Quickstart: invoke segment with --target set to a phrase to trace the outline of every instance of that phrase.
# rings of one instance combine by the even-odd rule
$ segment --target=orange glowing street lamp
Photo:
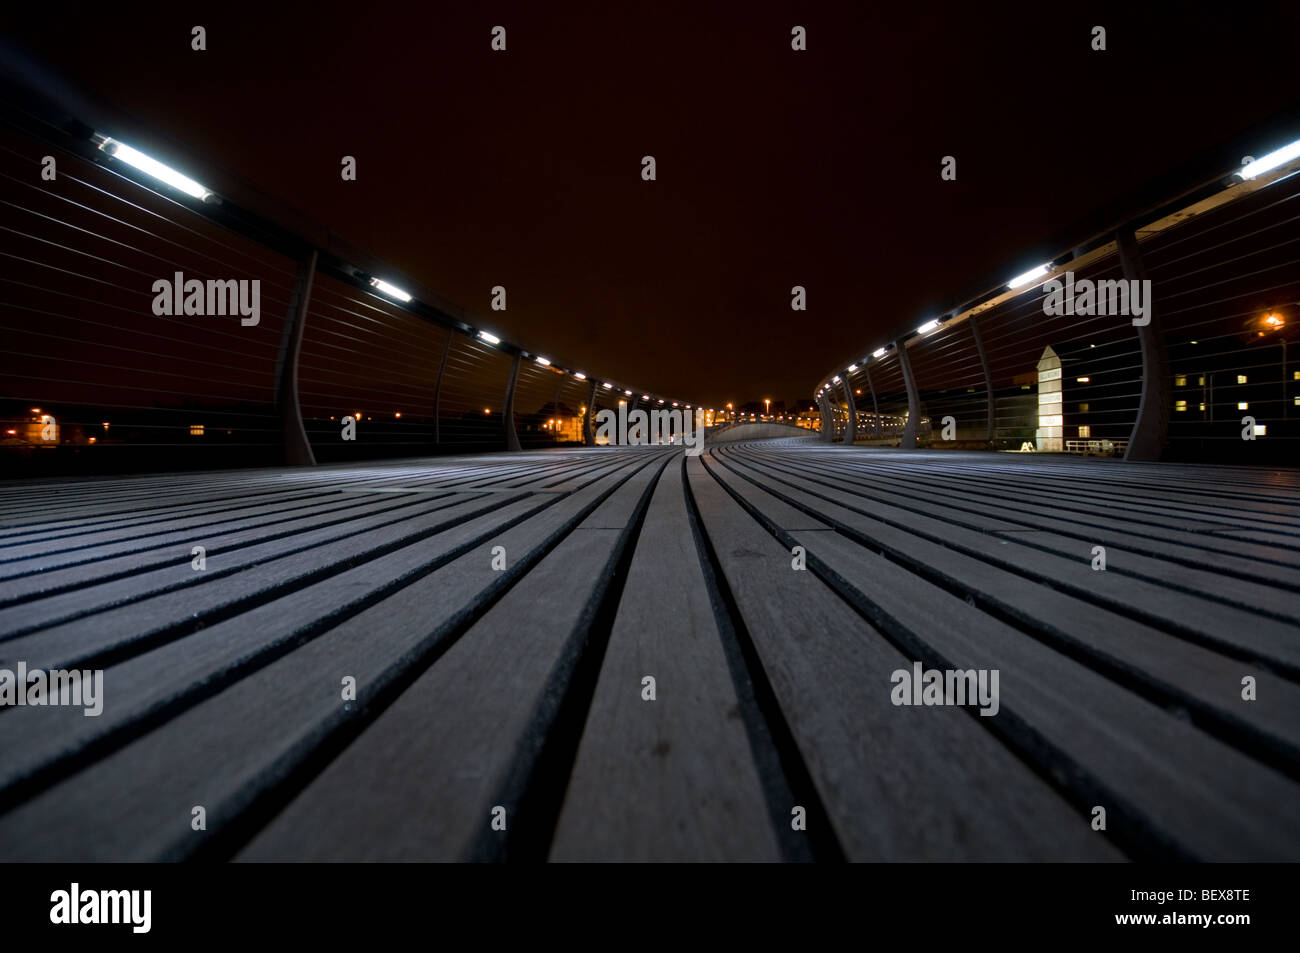
[[[765,407],[765,416],[770,415],[770,403],[771,403],[770,399],[764,399]]]
[[[1285,337],[1279,334],[1276,340],[1280,344],[1281,350],[1282,386],[1282,414],[1283,420],[1287,419],[1289,413],[1288,402],[1288,371],[1287,348],[1288,342]],[[1268,334],[1281,331],[1287,326],[1284,316],[1276,311],[1270,311],[1258,319],[1258,337],[1264,337]]]

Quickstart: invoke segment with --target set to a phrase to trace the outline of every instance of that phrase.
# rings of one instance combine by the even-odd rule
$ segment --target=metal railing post
[[[435,383],[433,402],[434,436],[435,445],[440,444],[440,400],[441,386],[449,352],[451,345],[453,332],[448,328],[441,356]]]
[[[852,446],[856,438],[856,417],[853,390],[850,380],[848,376],[841,379],[847,403],[848,416],[843,441],[846,445]]]
[[[512,452],[517,452],[521,450],[514,420],[515,391],[522,356],[516,352],[512,365],[506,392],[503,416],[504,422],[506,450]]]
[[[565,375],[562,373],[556,373],[557,383],[552,404],[555,416],[553,419],[559,422],[560,418],[559,411],[563,385],[565,381]],[[558,430],[551,430],[552,443],[558,444]]]
[[[1159,459],[1167,442],[1172,396],[1168,355],[1158,313],[1153,298],[1148,301],[1148,323],[1137,327],[1142,359],[1142,383],[1138,414],[1131,431],[1124,459],[1138,461],[1154,461]],[[1115,235],[1124,278],[1129,281],[1142,281],[1146,279],[1146,272],[1138,247],[1135,231],[1131,226],[1125,226]]]
[[[314,247],[308,256],[299,262],[277,356],[276,378],[274,401],[281,428],[283,461],[289,466],[314,466],[316,461],[305,431],[298,393],[298,367],[307,311],[317,262],[317,251]]]
[[[920,400],[911,364],[903,340],[896,340],[895,346],[903,373],[908,399],[908,417],[900,443],[900,448],[915,449],[917,445],[917,436],[920,419]]]
[[[872,398],[873,408],[873,433],[875,438],[879,439],[881,435],[880,430],[880,417],[877,398],[869,367],[865,366],[863,368],[864,372]]]
[[[597,382],[593,379],[590,385],[590,391],[583,426],[583,441],[585,446],[595,446],[594,424],[595,406],[597,391]]]
[[[990,368],[976,316],[971,315],[968,319],[983,372],[986,386],[987,406],[987,431],[986,440],[991,443],[994,439],[995,433],[995,399]]]

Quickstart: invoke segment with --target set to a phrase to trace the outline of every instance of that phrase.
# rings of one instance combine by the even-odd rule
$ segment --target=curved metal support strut
[[[276,388],[274,401],[281,426],[283,459],[287,466],[314,466],[316,461],[305,430],[298,393],[298,366],[307,312],[318,255],[317,250],[313,248],[309,256],[299,262],[287,316],[277,356]]]
[[[915,449],[917,445],[917,436],[920,420],[920,400],[910,360],[902,340],[896,340],[895,346],[903,373],[908,401],[908,417],[900,443],[900,448]]]

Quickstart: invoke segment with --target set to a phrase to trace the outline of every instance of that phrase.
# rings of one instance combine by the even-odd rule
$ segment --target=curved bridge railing
[[[191,153],[63,85],[57,101],[10,61],[0,111],[0,377],[0,454],[5,474],[240,466],[593,443],[593,415],[626,401],[630,409],[687,409],[691,405],[562,360],[531,345],[501,339],[489,318],[472,314]]]
[[[1023,272],[944,312],[873,342],[828,373],[813,389],[821,410],[823,439],[857,443],[1106,454],[1149,460],[1164,457],[1232,462],[1295,461],[1300,454],[1300,318],[1300,123],[1291,121],[1254,137],[1257,154],[1229,173],[1221,157],[1204,159],[1201,178],[1132,213],[1056,254],[1030,257],[1007,273]]]

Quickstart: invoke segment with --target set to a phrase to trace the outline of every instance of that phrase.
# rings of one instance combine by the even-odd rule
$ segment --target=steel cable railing
[[[879,341],[874,352],[847,361],[818,384],[817,395],[830,397],[832,411],[824,426],[838,441],[846,438],[848,408],[839,378],[850,380],[856,419],[854,442],[905,443],[905,426],[875,434],[873,405],[904,420],[915,413],[917,446],[1128,454],[1136,435],[1156,435],[1158,452],[1175,459],[1217,459],[1227,462],[1294,461],[1300,440],[1300,365],[1291,338],[1300,324],[1300,151],[1294,144],[1258,176],[1227,175],[1131,219],[1061,255],[1016,289],[1003,285],[928,324],[901,334],[918,395],[914,405],[908,401],[904,368],[893,342]],[[1097,290],[1122,281],[1124,297],[1136,281],[1149,280],[1154,317],[1149,329],[1138,328],[1143,315],[1102,310],[1099,298],[1075,297],[1075,312],[1050,313],[1049,292],[1069,281],[1074,288]],[[1107,304],[1124,302],[1118,286]],[[1126,232],[1134,236],[1127,252],[1121,247]]]
[[[18,87],[0,109],[0,329],[0,460],[5,474],[236,466],[277,462],[288,454],[295,427],[304,453],[320,461],[504,448],[515,438],[522,447],[574,445],[590,441],[596,411],[619,408],[614,394],[652,410],[686,405],[618,383],[591,400],[592,377],[558,360],[546,365],[531,347],[500,340],[472,316],[412,282],[405,300],[394,273],[374,258],[347,250],[327,230],[262,212],[255,193],[239,191],[240,200],[164,184],[121,157],[133,155],[102,131],[79,125],[40,98]],[[256,324],[242,315],[185,314],[185,282],[195,280],[208,297],[258,288]],[[182,294],[165,296],[182,313],[158,313],[157,281],[171,282],[180,274]],[[42,176],[46,156],[55,156],[58,171],[52,180]]]
[[[66,156],[58,173],[59,191],[41,188],[39,145],[8,128],[0,137],[0,198],[6,211],[0,237],[0,331],[4,336],[4,424],[1,444],[21,460],[32,451],[95,458],[109,470],[120,466],[123,447],[130,447],[143,466],[156,466],[156,451],[201,430],[214,465],[225,455],[268,444],[276,433],[269,383],[277,360],[273,340],[288,304],[288,262],[276,269],[272,255],[248,247],[203,221],[178,222],[193,213],[166,197],[140,188],[129,196],[111,194],[117,177],[87,161]],[[260,303],[266,323],[259,336],[182,316],[154,313],[154,280],[170,279],[177,271],[193,279],[260,279]],[[216,416],[200,412],[198,405],[221,409]]]

